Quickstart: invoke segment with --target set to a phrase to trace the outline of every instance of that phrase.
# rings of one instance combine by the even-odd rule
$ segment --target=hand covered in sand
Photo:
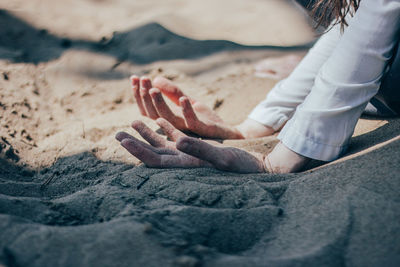
[[[133,121],[132,128],[136,130],[149,144],[143,142],[124,132],[117,133],[116,138],[126,150],[143,162],[147,166],[157,168],[182,168],[205,167],[213,167],[220,170],[242,173],[259,173],[265,171],[264,166],[263,155],[258,153],[249,153],[243,150],[231,147],[224,147],[215,142],[208,142],[187,136],[183,133],[174,127],[164,119],[160,118],[155,121],[162,128],[165,133],[172,141],[168,141],[153,131],[140,121]]]
[[[149,78],[145,77],[140,78],[136,76],[131,76],[131,82],[134,95],[141,114],[155,120],[158,118],[163,118],[168,121],[176,128],[182,131],[186,131],[191,132],[203,137],[219,139],[240,139],[244,138],[241,132],[236,128],[227,124],[212,110],[206,105],[186,96],[179,88],[170,81],[162,77],[158,77],[154,80],[153,85]],[[169,107],[162,96],[165,95],[177,106]]]

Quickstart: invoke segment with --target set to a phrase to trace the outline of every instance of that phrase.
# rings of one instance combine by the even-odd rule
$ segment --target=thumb
[[[178,106],[180,106],[179,99],[180,97],[185,96],[186,96],[181,89],[177,86],[171,81],[163,77],[159,76],[155,78],[153,82],[153,86],[157,88],[173,102]],[[194,102],[191,98],[191,102],[194,103]]]

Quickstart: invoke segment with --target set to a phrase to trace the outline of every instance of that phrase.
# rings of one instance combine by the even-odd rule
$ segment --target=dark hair
[[[345,18],[347,14],[354,14],[357,10],[360,4],[360,0],[314,0],[310,2],[309,8],[313,17],[317,24],[316,27],[322,26],[327,27],[331,25],[341,24],[342,30],[346,26],[348,26],[347,22]]]

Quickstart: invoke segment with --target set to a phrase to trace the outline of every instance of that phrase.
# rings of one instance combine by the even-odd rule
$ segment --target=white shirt
[[[289,149],[304,156],[319,160],[328,161],[335,159],[345,150],[352,135],[357,121],[368,102],[378,91],[381,79],[386,69],[387,64],[392,55],[394,46],[399,41],[400,7],[400,0],[361,0],[359,8],[354,16],[347,18],[348,25],[342,34],[339,25],[334,26],[331,30],[323,35],[288,78],[278,83],[267,96],[250,114],[249,118],[278,130],[286,123],[278,137]]]

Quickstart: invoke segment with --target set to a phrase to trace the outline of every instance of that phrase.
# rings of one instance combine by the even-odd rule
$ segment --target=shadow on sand
[[[390,140],[398,136],[399,136],[400,123],[400,119],[398,118],[388,118],[388,123],[372,131],[352,138],[351,140],[349,149],[344,156],[352,155],[369,148],[379,144]],[[377,120],[382,120],[382,118],[366,117],[366,119]]]
[[[131,30],[126,32],[114,32],[112,38],[108,39],[104,37],[97,42],[87,40],[62,38],[56,35],[51,34],[45,29],[36,29],[24,21],[5,10],[0,10],[0,24],[5,26],[0,27],[0,58],[9,60],[13,62],[21,62],[37,64],[41,62],[46,62],[58,58],[68,49],[85,50],[92,52],[106,54],[116,58],[117,62],[122,62],[127,61],[138,64],[145,64],[162,60],[185,59],[196,58],[205,56],[222,51],[243,50],[260,50],[267,49],[284,51],[306,49],[310,47],[310,44],[286,47],[280,46],[247,46],[224,40],[205,40],[203,41],[191,39],[175,34],[157,23],[150,23]]]
[[[138,258],[145,257],[145,266],[158,266],[149,263],[156,258],[158,264],[164,259],[168,261],[182,254],[206,254],[218,252],[227,253],[237,253],[251,248],[271,228],[273,221],[277,220],[283,211],[275,203],[286,187],[290,178],[277,176],[265,177],[261,174],[242,176],[205,168],[187,170],[155,169],[115,162],[98,160],[90,151],[59,158],[53,165],[43,169],[37,170],[19,166],[12,161],[0,158],[0,262],[8,266],[71,266],[70,260],[75,261],[72,266],[110,266],[137,266]],[[74,257],[76,249],[80,250],[88,246],[94,246],[89,255],[96,254],[89,264],[85,265],[85,260]],[[67,261],[61,263],[57,261],[59,253],[67,255]],[[114,262],[110,265],[100,262],[103,257]],[[165,266],[177,266],[170,262]],[[106,252],[110,250],[116,250],[110,254]],[[261,219],[264,224],[258,225]]]

